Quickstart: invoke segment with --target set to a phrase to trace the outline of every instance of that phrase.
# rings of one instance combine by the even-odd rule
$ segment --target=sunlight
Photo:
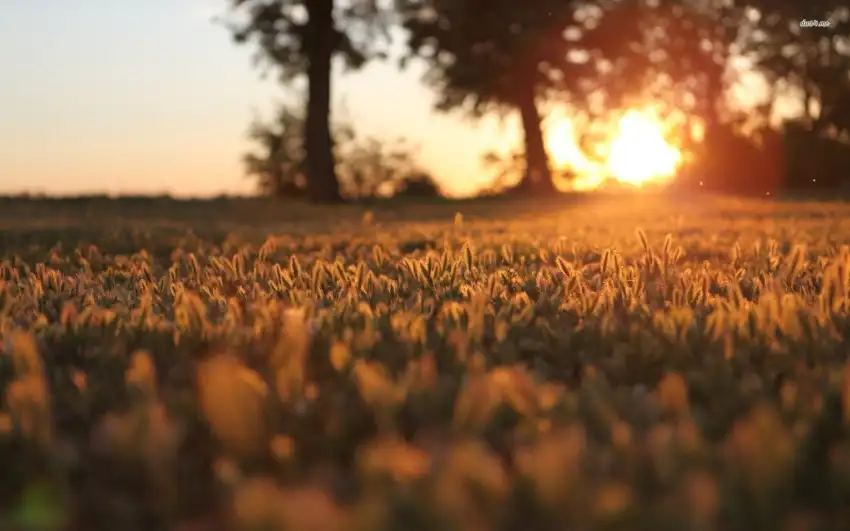
[[[627,111],[611,128],[607,141],[597,144],[591,154],[584,153],[578,144],[574,125],[567,116],[557,116],[550,122],[552,126],[547,129],[547,148],[554,169],[571,168],[575,173],[575,179],[567,185],[574,190],[594,190],[606,185],[611,179],[627,185],[641,186],[651,183],[666,183],[672,179],[682,162],[682,155],[679,149],[667,141],[665,133],[674,125],[666,120],[661,120],[651,108]]]
[[[607,159],[607,168],[611,175],[619,181],[639,186],[650,181],[666,181],[673,177],[681,160],[681,152],[665,140],[662,124],[651,115],[631,110],[620,119],[617,133],[610,144]]]
[[[557,121],[552,129],[548,131],[547,148],[550,154],[552,164],[556,168],[562,168],[569,167],[581,174],[596,170],[593,165],[582,152],[576,141],[572,124],[567,119],[563,119]]]
[[[576,173],[575,180],[568,185],[572,190],[592,190],[598,188],[603,180],[603,173],[598,163],[589,160],[578,145],[572,123],[564,116],[560,116],[554,122],[554,126],[548,131],[547,148],[550,154],[554,169],[562,169],[569,168]]]

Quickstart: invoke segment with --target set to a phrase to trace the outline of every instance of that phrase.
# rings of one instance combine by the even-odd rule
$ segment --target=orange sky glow
[[[0,195],[25,192],[59,195],[97,193],[120,194],[169,194],[182,197],[253,193],[253,183],[244,176],[240,156],[251,146],[244,135],[254,113],[269,117],[275,103],[288,95],[272,78],[263,81],[251,62],[252,49],[234,47],[226,31],[210,22],[209,13],[220,12],[225,0],[149,0],[142,3],[119,0],[91,0],[84,3],[29,0],[10,4],[0,19],[0,61],[4,66],[0,90],[5,112],[0,127]],[[433,112],[435,96],[421,81],[424,71],[420,64],[400,73],[393,61],[372,63],[360,72],[346,75],[337,63],[333,77],[334,113],[349,118],[361,134],[389,140],[402,136],[418,147],[420,160],[450,195],[465,196],[489,186],[495,176],[482,164],[482,155],[489,151],[506,153],[522,145],[522,133],[517,116],[489,116],[475,123],[460,113],[440,114]],[[682,156],[668,143],[677,137],[674,129],[647,109],[634,109],[611,128],[611,138],[600,147],[602,163],[591,161],[577,147],[571,121],[565,112],[545,111],[547,146],[555,167],[572,166],[579,175],[573,186],[589,190],[611,174],[632,184],[670,179]],[[747,89],[738,97],[745,99],[754,91]]]

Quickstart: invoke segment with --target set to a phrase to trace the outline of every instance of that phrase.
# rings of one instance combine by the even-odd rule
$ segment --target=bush
[[[409,180],[420,181],[424,175],[428,181],[432,179],[418,166],[416,149],[401,138],[390,141],[359,135],[351,124],[341,121],[334,125],[334,150],[337,171],[343,194],[350,199],[364,199],[392,195]],[[303,115],[293,106],[281,105],[278,110],[275,121],[267,123],[255,119],[248,135],[258,146],[260,150],[245,155],[244,159],[247,175],[257,180],[258,191],[263,195],[285,198],[301,198],[306,196],[306,160],[302,142],[304,123]],[[419,191],[425,191],[419,182]]]

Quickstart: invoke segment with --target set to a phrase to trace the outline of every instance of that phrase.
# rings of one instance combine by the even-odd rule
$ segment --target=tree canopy
[[[588,76],[590,67],[580,51],[575,41],[578,28],[574,15],[580,3],[560,0],[545,0],[523,3],[506,0],[397,0],[397,6],[403,26],[408,32],[407,46],[411,56],[423,60],[428,66],[426,81],[438,94],[437,109],[443,111],[460,109],[475,117],[491,111],[518,111],[524,134],[524,155],[526,168],[521,187],[543,191],[553,188],[552,174],[541,128],[540,102],[557,92],[562,98],[579,92],[580,83]]]

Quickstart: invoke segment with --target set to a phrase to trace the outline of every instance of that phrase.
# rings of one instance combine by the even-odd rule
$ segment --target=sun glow
[[[548,148],[555,168],[571,168],[577,176],[570,186],[581,191],[599,188],[609,179],[636,186],[641,186],[652,183],[666,183],[673,179],[682,161],[682,153],[666,139],[669,126],[650,110],[633,110],[623,114],[612,128],[607,140],[597,145],[591,154],[583,153],[577,144],[573,125],[568,118],[561,117],[554,121],[554,127],[548,131]]]
[[[652,181],[662,181],[670,179],[675,173],[681,160],[681,153],[665,139],[662,124],[652,116],[636,111],[630,111],[621,118],[618,125],[618,132],[611,142],[608,150],[607,163],[608,170],[613,177],[620,181],[636,185],[640,185]]]

